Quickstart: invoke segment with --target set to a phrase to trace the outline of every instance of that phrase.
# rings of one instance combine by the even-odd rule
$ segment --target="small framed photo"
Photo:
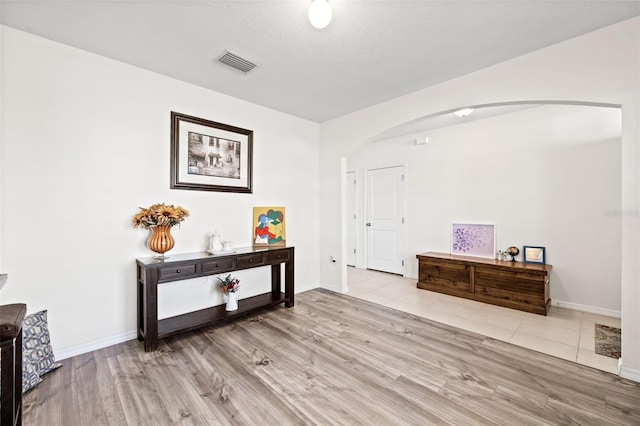
[[[495,225],[491,224],[457,223],[451,223],[451,254],[458,255],[472,256],[490,258],[494,258],[496,251],[496,230]]]
[[[171,189],[178,189],[246,193],[252,193],[252,153],[253,131],[175,112],[171,112]]]
[[[523,261],[527,263],[546,264],[546,257],[545,253],[546,251],[545,247],[535,246],[523,246]]]

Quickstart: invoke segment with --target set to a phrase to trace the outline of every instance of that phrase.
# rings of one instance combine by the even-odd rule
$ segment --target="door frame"
[[[349,237],[347,233],[347,256],[345,260],[345,265],[357,267],[358,265],[358,257],[359,253],[358,240],[360,235],[359,218],[360,217],[358,205],[359,197],[359,180],[358,176],[359,174],[357,170],[346,171],[346,186],[351,185],[348,181],[350,177],[350,174],[353,174],[354,185],[353,196],[353,200],[349,199],[350,190],[347,187],[347,215],[349,212],[349,203],[353,202],[353,207],[355,218],[346,217],[347,223],[353,220],[353,225],[354,239],[353,244],[356,251],[353,255],[354,260],[353,265],[350,265],[348,260],[350,255],[348,252],[349,247],[349,243],[348,241]]]

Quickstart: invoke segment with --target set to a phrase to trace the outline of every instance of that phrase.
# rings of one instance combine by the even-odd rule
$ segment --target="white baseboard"
[[[342,294],[343,290],[341,286],[339,285],[330,284],[326,283],[320,283],[319,287],[325,289],[338,293]],[[348,287],[347,287],[344,292],[348,292]]]
[[[320,287],[320,284],[316,283],[312,284],[310,284],[303,286],[297,287],[295,288],[295,292],[296,294],[311,290],[315,289]]]
[[[128,341],[137,338],[137,331],[132,331],[86,343],[79,345],[54,351],[55,360],[62,360],[103,348]],[[296,288],[295,292],[299,293],[320,287],[320,284],[312,284],[305,286]]]
[[[61,360],[93,351],[124,342],[137,338],[137,331],[132,331],[109,337],[97,340],[76,346],[53,351],[56,360]]]
[[[639,382],[640,384],[640,371],[632,369],[627,367],[621,366],[619,370],[619,376],[626,379],[631,380],[635,382]]]
[[[585,312],[611,317],[617,318],[621,318],[621,312],[613,310],[591,306],[562,301],[552,300],[551,305],[563,308]]]

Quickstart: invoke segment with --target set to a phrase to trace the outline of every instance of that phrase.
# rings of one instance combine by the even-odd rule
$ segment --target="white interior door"
[[[356,172],[348,172],[346,175],[347,201],[347,265],[351,266],[355,266],[356,262],[356,239],[357,235],[356,233],[357,229],[356,220]]]
[[[405,197],[404,166],[393,167],[369,170],[367,172],[367,198],[366,202],[367,210],[366,228],[367,232],[367,268],[399,274],[404,274],[404,211]]]

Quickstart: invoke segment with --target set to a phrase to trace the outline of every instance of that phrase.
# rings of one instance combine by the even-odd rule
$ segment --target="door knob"
[[[370,224],[372,223],[368,222],[367,221],[366,226],[370,226],[369,227],[372,225]]]

